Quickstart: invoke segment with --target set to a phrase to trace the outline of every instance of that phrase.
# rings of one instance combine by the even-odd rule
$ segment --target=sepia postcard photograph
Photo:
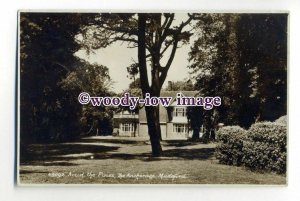
[[[288,12],[252,13],[203,13],[185,12],[171,13],[145,12],[141,13],[127,12],[110,12],[30,11],[19,11],[18,34],[18,44],[17,157],[17,185],[104,184],[141,184],[262,185],[287,185],[287,133],[288,41],[288,26],[289,16]]]

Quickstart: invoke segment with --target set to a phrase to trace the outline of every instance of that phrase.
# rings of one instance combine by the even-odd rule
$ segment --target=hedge
[[[253,124],[247,132],[247,138],[243,144],[243,152],[244,156],[242,162],[246,166],[253,170],[268,170],[273,171],[279,173],[286,173],[286,162],[287,130],[286,125],[281,123],[271,122],[262,122]]]
[[[222,128],[217,131],[217,139],[218,143],[216,149],[216,157],[221,164],[234,165],[238,166],[243,165],[253,170],[265,170],[280,173],[286,173],[287,147],[287,132],[286,115],[273,122],[261,122],[253,124],[247,131],[238,126],[227,126]]]
[[[227,127],[223,127],[217,131],[217,139],[218,143],[216,149],[216,157],[219,161],[220,163],[230,165],[236,165],[238,166],[242,164],[243,152],[242,153],[243,146],[243,142],[245,139],[246,135],[246,131],[242,128],[238,126],[225,126]]]
[[[279,118],[274,122],[277,123],[287,125],[287,116],[283,116]]]

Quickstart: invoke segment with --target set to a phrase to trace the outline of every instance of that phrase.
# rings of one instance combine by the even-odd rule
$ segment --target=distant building
[[[162,139],[187,139],[191,135],[192,131],[188,126],[188,120],[186,114],[187,106],[177,106],[175,101],[178,91],[162,91],[161,94],[162,97],[172,97],[172,101],[169,107],[164,107],[160,105],[160,122]],[[139,110],[138,114],[126,111],[121,112],[114,115],[114,132],[117,136],[140,137],[149,137],[148,133],[148,129],[145,109],[144,107]],[[185,96],[192,97],[196,95],[197,91],[180,91]]]

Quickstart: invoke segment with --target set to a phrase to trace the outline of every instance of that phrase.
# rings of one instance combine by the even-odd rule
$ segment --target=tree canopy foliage
[[[287,14],[201,14],[195,26],[197,37],[192,46],[189,54],[190,66],[193,75],[196,81],[196,87],[203,94],[211,96],[220,96],[222,99],[222,106],[217,108],[213,111],[207,113],[205,117],[207,124],[215,127],[214,122],[222,122],[228,125],[239,125],[246,128],[256,121],[268,120],[272,121],[281,116],[286,114],[287,92]]]
[[[78,104],[77,97],[82,90],[87,90],[92,94],[110,94],[108,89],[110,81],[107,67],[90,64],[74,56],[74,53],[78,51],[82,46],[75,41],[76,36],[81,30],[82,26],[86,24],[90,19],[90,15],[63,13],[21,13],[20,20],[21,31],[20,34],[20,85],[21,89],[20,100],[21,143],[34,142],[45,142],[69,140],[77,136],[87,128],[90,120],[95,110],[94,108],[88,108]],[[102,108],[103,111],[108,109]]]

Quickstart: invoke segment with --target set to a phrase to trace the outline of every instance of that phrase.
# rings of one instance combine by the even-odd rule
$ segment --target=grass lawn
[[[243,167],[239,167],[223,165],[218,163],[214,156],[215,144],[205,144],[182,141],[173,141],[163,142],[164,157],[151,158],[151,148],[149,144],[143,140],[123,139],[111,137],[89,137],[71,143],[51,144],[44,145],[38,144],[29,145],[29,154],[26,161],[21,160],[19,170],[19,178],[20,184],[127,184],[233,184],[286,184],[286,179],[285,175],[279,175],[271,173],[260,173],[250,171]]]

